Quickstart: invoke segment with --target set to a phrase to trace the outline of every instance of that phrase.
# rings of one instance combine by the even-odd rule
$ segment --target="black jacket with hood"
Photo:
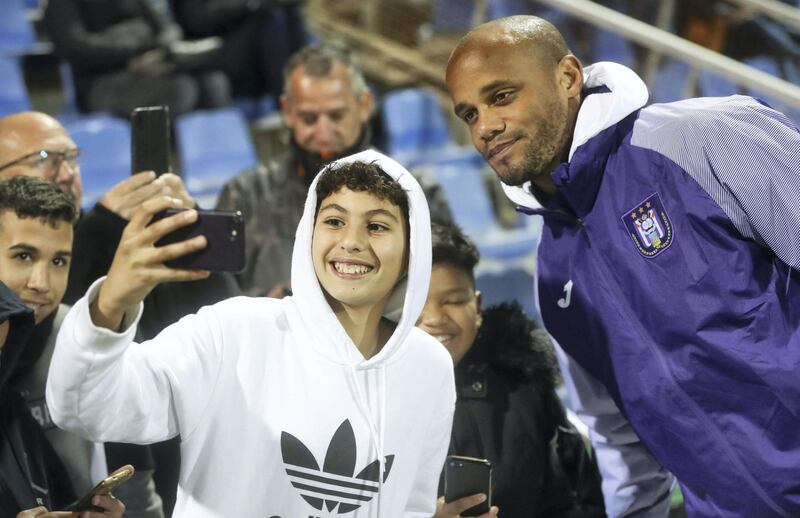
[[[536,328],[518,304],[503,303],[484,310],[482,326],[474,344],[456,368],[457,401],[449,454],[489,459],[493,467],[492,504],[499,507],[501,515],[509,517],[588,518],[605,516],[600,477],[593,455],[588,451],[579,433],[568,421],[563,407],[555,391],[557,371],[552,345],[544,331]]]
[[[43,505],[52,510],[62,509],[75,500],[75,494],[63,465],[42,432],[38,423],[32,416],[26,402],[9,385],[34,325],[33,313],[22,304],[6,286],[0,283],[0,323],[10,320],[10,327],[5,344],[0,351],[0,517],[15,516],[19,511]]]

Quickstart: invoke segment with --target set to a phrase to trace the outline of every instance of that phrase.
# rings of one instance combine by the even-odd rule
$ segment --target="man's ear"
[[[582,65],[576,56],[569,54],[561,58],[557,67],[559,86],[564,90],[568,98],[580,97],[583,86],[583,69]]]
[[[362,123],[366,123],[369,119],[371,115],[372,111],[373,101],[373,96],[371,90],[366,86],[363,92],[362,92],[358,101],[359,116]]]
[[[282,94],[279,99],[282,117],[286,126],[290,127],[290,128],[294,126],[293,108],[291,100],[287,94]]]

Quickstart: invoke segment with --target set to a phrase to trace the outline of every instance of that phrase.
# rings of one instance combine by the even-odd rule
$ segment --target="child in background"
[[[450,447],[450,454],[488,459],[493,467],[492,509],[484,518],[498,515],[513,517],[562,517],[589,518],[605,516],[599,474],[593,457],[587,450],[581,437],[567,419],[562,405],[555,392],[557,371],[552,346],[546,332],[537,328],[517,303],[504,303],[481,310],[481,293],[475,289],[474,269],[480,257],[473,243],[455,226],[434,225],[432,232],[433,250],[431,282],[427,300],[417,325],[440,341],[449,351],[456,366],[457,401]],[[475,495],[447,503],[440,499],[436,518],[451,518],[483,501],[483,495]]]

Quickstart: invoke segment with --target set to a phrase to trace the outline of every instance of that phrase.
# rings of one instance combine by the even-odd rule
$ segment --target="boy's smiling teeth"
[[[371,266],[349,263],[334,262],[333,264],[335,269],[340,273],[362,275],[367,273],[373,269]]]

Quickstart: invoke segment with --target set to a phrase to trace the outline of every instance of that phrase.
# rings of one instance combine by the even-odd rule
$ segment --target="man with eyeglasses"
[[[143,203],[153,197],[166,195],[181,199],[184,206],[191,207],[196,205],[185,189],[181,178],[173,174],[156,175],[152,172],[140,172],[124,180],[106,192],[94,207],[81,215],[75,228],[72,260],[64,303],[71,304],[84,295],[91,283],[108,271],[123,231],[134,211]],[[0,118],[0,179],[22,176],[37,176],[55,181],[61,190],[72,195],[79,212],[81,205],[81,177],[77,159],[79,151],[67,132],[57,120],[41,112],[21,112]],[[158,286],[147,296],[148,306],[140,319],[138,340],[147,340],[185,315],[193,313],[206,306],[241,293],[231,274],[212,274],[209,278],[189,283],[169,283]],[[155,480],[168,515],[173,505],[180,461],[176,441],[154,446],[157,468]],[[153,459],[144,450],[131,454],[127,445],[120,445],[116,452],[107,452],[111,469],[126,463],[134,464],[138,472]],[[126,516],[133,516],[132,509],[129,504]],[[134,455],[141,461],[137,462],[128,455]]]
[[[78,149],[61,124],[53,118],[41,113],[31,112],[23,112],[0,119],[0,179],[10,178],[16,176],[37,176],[56,182],[63,191],[72,195],[78,208],[80,207],[82,192],[80,173],[77,163]]]

